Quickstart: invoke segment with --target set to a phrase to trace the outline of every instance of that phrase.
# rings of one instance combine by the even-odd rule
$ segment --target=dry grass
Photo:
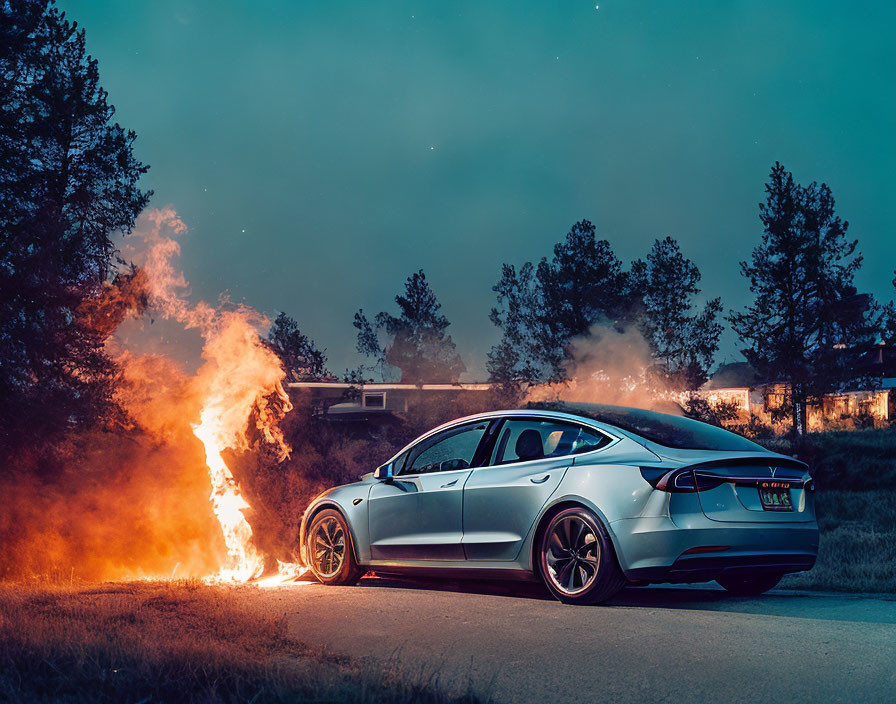
[[[817,509],[820,532],[819,559],[812,571],[786,577],[781,583],[781,587],[853,592],[896,593],[896,491],[888,489],[871,491],[820,491],[817,497]]]
[[[444,695],[430,682],[408,683],[393,673],[367,670],[288,638],[284,616],[273,611],[257,588],[212,586],[190,581],[164,583],[150,582],[71,587],[45,584],[0,585],[0,701],[21,702],[284,702],[432,702],[477,701],[472,695],[457,700]]]
[[[801,437],[777,436],[771,438],[757,439],[758,443],[774,451],[795,456],[809,464],[812,473],[821,491],[846,490],[860,492],[879,489],[896,489],[896,425],[887,428],[811,433]]]

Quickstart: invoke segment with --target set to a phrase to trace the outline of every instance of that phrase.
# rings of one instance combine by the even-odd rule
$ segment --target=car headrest
[[[530,428],[523,431],[516,440],[515,451],[518,457],[522,460],[527,460],[538,459],[544,456],[542,441],[540,433],[534,429]]]
[[[570,454],[573,448],[574,442],[578,436],[579,432],[576,428],[575,430],[564,430],[555,448],[551,453],[552,456],[564,456]]]

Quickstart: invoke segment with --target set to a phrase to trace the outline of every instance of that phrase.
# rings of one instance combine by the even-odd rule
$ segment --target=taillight
[[[689,468],[678,469],[666,471],[661,474],[652,468],[641,468],[642,476],[658,490],[673,493],[690,493],[709,490],[717,487],[724,483],[726,479],[702,472],[697,472]]]
[[[784,476],[776,476],[773,468],[769,476],[764,476],[755,468],[745,467],[742,474],[735,469],[714,468],[710,472],[707,467],[710,463],[705,463],[701,465],[672,469],[657,467],[640,467],[641,476],[653,487],[662,491],[676,493],[690,493],[710,490],[727,483],[740,487],[746,487],[804,489],[809,492],[815,491],[815,482],[810,476],[807,480],[801,477],[788,476],[779,471]]]
[[[672,492],[692,492],[696,491],[696,483],[693,471],[685,469],[686,470],[675,470],[670,472],[659,481],[656,488],[663,491]]]

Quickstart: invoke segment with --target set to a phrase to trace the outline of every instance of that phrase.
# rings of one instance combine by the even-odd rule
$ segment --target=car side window
[[[479,445],[489,424],[488,422],[480,422],[450,429],[422,441],[410,450],[408,460],[400,474],[406,475],[420,474],[469,468]]]
[[[569,456],[598,449],[612,442],[609,437],[598,431],[575,424],[560,421],[527,419],[507,420],[502,427],[492,455],[491,465],[497,465],[553,457]]]

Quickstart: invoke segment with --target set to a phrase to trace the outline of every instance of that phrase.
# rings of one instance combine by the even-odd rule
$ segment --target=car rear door
[[[392,479],[374,484],[369,495],[368,513],[371,556],[373,560],[396,561],[419,560],[464,560],[462,543],[463,527],[463,488],[472,471],[471,465],[476,461],[477,451],[491,422],[481,421],[451,428],[422,440],[408,451],[407,456]]]
[[[583,450],[582,442],[590,442],[593,450],[608,440],[575,424],[542,418],[507,418],[497,432],[495,445],[487,466],[474,468],[465,485],[463,499],[463,545],[466,558],[472,560],[507,561],[517,559],[523,543],[541,509],[557,488],[568,467],[572,464],[574,450]],[[534,444],[526,448],[526,437]]]

